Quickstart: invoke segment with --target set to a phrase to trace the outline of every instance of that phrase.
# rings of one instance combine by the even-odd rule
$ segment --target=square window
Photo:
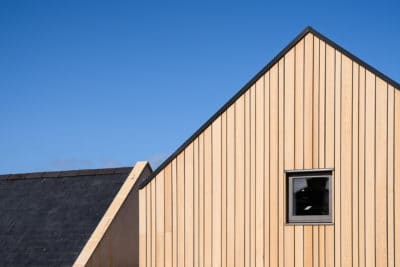
[[[287,171],[287,201],[288,205],[287,210],[287,218],[288,223],[332,223],[332,183],[331,179],[332,175],[332,170],[306,170],[302,171]]]

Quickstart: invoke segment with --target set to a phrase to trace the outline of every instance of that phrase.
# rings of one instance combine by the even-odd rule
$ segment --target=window
[[[287,210],[287,223],[332,223],[332,170],[305,170],[301,171],[286,171],[287,179],[287,201],[288,205]]]

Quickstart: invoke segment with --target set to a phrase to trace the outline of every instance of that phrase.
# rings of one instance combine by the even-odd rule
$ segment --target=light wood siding
[[[141,247],[141,266],[272,266],[306,267],[359,266],[400,266],[400,91],[378,77],[310,32],[294,46],[202,132],[141,191],[141,214],[145,214]],[[291,225],[286,223],[286,177],[284,169],[333,168],[333,224],[317,225]]]

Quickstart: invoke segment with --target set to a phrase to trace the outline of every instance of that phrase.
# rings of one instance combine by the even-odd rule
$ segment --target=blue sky
[[[37,1],[1,0],[0,8],[0,173],[9,173],[84,168],[128,166],[139,160],[150,160],[155,166],[170,154],[304,28],[310,25],[395,80],[400,82],[400,4],[395,2],[339,1],[254,2],[250,1],[145,2],[133,1]]]

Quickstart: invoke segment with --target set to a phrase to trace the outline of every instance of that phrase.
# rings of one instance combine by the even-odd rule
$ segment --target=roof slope
[[[155,170],[147,179],[143,180],[139,186],[139,190],[144,187],[155,177],[179,154],[196,138],[217,118],[225,111],[251,87],[254,83],[274,66],[283,57],[304,38],[307,34],[311,33],[312,34],[349,58],[377,76],[378,77],[390,84],[396,89],[400,89],[400,84],[379,71],[359,58],[328,38],[309,26],[308,26],[297,36],[278,54],[260,71],[248,82],[226,103],[209,119],[188,139]]]
[[[71,266],[100,220],[132,168],[116,168],[114,169],[105,169],[24,174],[0,176],[0,266]]]

